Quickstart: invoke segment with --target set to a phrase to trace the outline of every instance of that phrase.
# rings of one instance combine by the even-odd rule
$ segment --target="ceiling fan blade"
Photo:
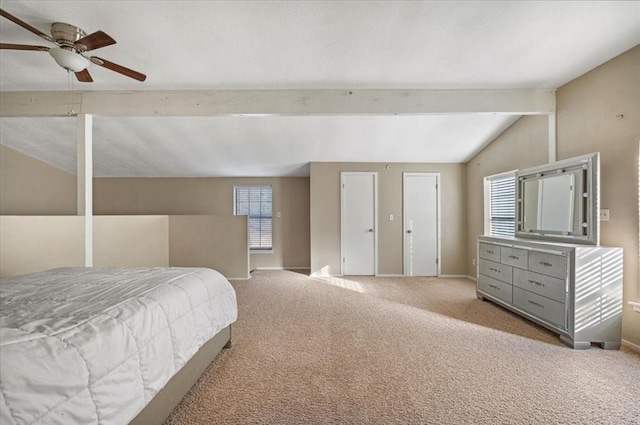
[[[107,34],[102,31],[97,31],[76,41],[74,45],[77,49],[83,52],[88,51],[94,50],[111,45],[116,44],[115,40]]]
[[[4,10],[0,8],[0,16],[1,16],[11,21],[33,33],[46,40],[55,43],[55,40],[50,36],[44,33],[16,17],[10,14]]]
[[[108,61],[95,56],[91,56],[90,59],[94,64],[101,66],[131,78],[142,82],[146,80],[146,75],[117,64]]]
[[[15,50],[39,51],[48,51],[51,49],[48,47],[44,46],[26,45],[18,44],[14,44],[0,43],[0,49]]]
[[[76,78],[77,76],[78,81],[87,83],[88,82],[93,82],[93,80],[90,74],[87,69],[77,72],[75,72]]]

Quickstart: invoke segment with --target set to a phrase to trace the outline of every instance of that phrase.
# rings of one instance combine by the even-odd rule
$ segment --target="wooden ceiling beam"
[[[202,116],[273,115],[282,116],[383,115],[488,114],[531,115],[548,115],[555,112],[555,90],[212,90],[208,91],[101,91],[47,92],[0,92],[0,117],[63,116],[77,114],[90,114],[98,116],[165,116],[169,117]]]

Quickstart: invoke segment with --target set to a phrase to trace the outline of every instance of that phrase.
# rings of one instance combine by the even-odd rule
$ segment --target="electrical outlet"
[[[475,266],[476,264],[476,260],[474,257],[472,260],[472,265]]]
[[[391,214],[389,216],[389,221],[393,221],[394,220],[394,216],[395,215]]]
[[[610,219],[610,210],[608,209],[601,209],[600,212],[600,218],[599,216],[600,221],[609,221]]]

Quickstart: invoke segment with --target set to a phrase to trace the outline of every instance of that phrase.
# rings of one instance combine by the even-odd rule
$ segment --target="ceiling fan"
[[[84,53],[111,45],[117,42],[101,30],[88,35],[81,29],[72,25],[58,22],[51,24],[51,37],[0,8],[0,15],[44,39],[57,45],[57,47],[51,47],[31,45],[0,43],[0,49],[36,51],[47,51],[61,67],[70,72],[74,72],[79,82],[94,82],[87,68],[92,63],[116,72],[139,81],[143,81],[147,78],[144,74],[95,56],[86,57]]]

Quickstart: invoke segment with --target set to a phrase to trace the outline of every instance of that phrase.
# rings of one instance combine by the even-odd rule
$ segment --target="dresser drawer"
[[[496,245],[487,244],[483,243],[479,243],[478,251],[479,258],[481,258],[497,262],[501,261],[500,260],[500,247]]]
[[[529,264],[528,268],[529,270],[563,279],[566,277],[567,269],[567,260],[566,256],[531,251],[529,254]]]
[[[509,304],[513,303],[512,302],[512,291],[513,287],[511,285],[483,275],[482,274],[478,276],[477,287],[478,289],[503,301]]]
[[[527,269],[528,261],[528,251],[522,249],[503,247],[501,249],[500,261],[501,263],[524,269]]]
[[[512,272],[513,268],[510,266],[482,259],[479,259],[479,273],[484,274],[484,275],[510,284],[512,283]]]
[[[553,300],[516,287],[513,287],[513,305],[518,308],[522,309],[547,322],[558,326],[566,330],[566,323],[565,304]]]
[[[566,298],[566,284],[565,280],[560,279],[549,276],[520,269],[514,269],[513,276],[513,284],[518,287],[554,300],[559,302],[564,303]]]

